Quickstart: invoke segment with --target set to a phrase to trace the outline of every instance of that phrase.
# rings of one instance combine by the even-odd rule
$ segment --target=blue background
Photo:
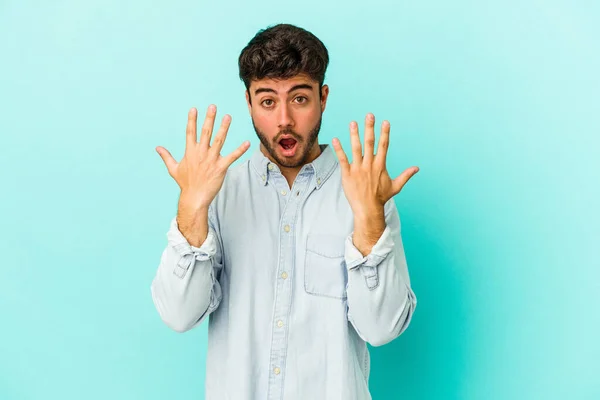
[[[151,300],[150,285],[166,242],[167,225],[176,212],[178,189],[154,148],[162,144],[178,159],[183,155],[187,110],[217,104],[220,116],[229,112],[234,118],[224,153],[250,138],[252,152],[258,147],[237,73],[237,55],[258,29],[280,22],[294,23],[314,32],[327,46],[332,60],[326,78],[331,91],[319,141],[329,144],[336,135],[349,150],[348,123],[373,111],[378,123],[387,118],[392,124],[388,167],[392,176],[415,164],[422,169],[396,198],[410,273],[419,304],[411,326],[397,341],[372,350],[371,390],[375,399],[600,399],[599,218],[600,125],[599,76],[600,3],[596,1],[379,1],[344,3],[327,0],[297,2],[179,1],[152,3],[137,0],[37,1],[0,0],[0,207],[0,399],[203,399],[206,325],[182,335],[171,331],[161,322]]]

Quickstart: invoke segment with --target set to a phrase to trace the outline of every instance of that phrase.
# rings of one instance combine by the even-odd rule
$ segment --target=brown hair
[[[261,30],[253,37],[240,54],[238,61],[240,79],[244,82],[246,88],[248,91],[252,80],[267,78],[278,79],[290,78],[298,74],[303,73],[319,83],[319,93],[324,82],[325,74],[329,61],[328,51],[322,42],[312,33],[299,27],[289,24],[279,24]]]

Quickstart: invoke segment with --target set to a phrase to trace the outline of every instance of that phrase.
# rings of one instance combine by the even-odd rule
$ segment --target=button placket
[[[270,359],[271,371],[269,379],[268,399],[279,400],[283,392],[283,385],[285,374],[285,366],[287,350],[288,327],[285,321],[289,321],[293,281],[287,278],[292,277],[292,272],[294,268],[294,251],[292,251],[296,240],[296,226],[297,216],[300,209],[299,196],[290,196],[284,206],[280,221],[281,232],[279,241],[280,255],[278,269],[278,277],[276,287],[274,312],[272,318],[273,323]],[[303,192],[310,179],[310,174],[299,174],[294,183],[290,193]],[[276,183],[279,187],[279,192],[283,195],[287,194],[281,186],[288,183],[283,180],[277,179]]]

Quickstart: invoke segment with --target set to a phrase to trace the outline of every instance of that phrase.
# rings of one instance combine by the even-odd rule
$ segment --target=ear
[[[251,111],[252,107],[250,103],[249,92],[247,89],[245,92],[245,96],[249,112],[251,113]]]
[[[326,104],[329,93],[329,89],[328,85],[323,85],[322,89],[321,90],[321,100],[320,98],[322,112],[324,112],[325,108],[326,108]]]

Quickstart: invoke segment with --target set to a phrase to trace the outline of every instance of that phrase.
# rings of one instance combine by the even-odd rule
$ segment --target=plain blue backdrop
[[[319,141],[329,144],[336,135],[349,150],[348,123],[371,113],[392,123],[388,167],[393,177],[414,164],[422,169],[396,198],[402,221],[402,234],[418,306],[411,327],[395,342],[372,350],[371,390],[375,399],[600,399],[599,235],[599,73],[600,7],[598,1],[402,1],[336,2],[328,0],[298,2],[178,1],[151,3],[137,0],[35,1],[0,0],[0,255],[0,399],[203,399],[207,326],[181,335],[171,331],[161,322],[151,300],[150,285],[166,242],[167,225],[176,212],[178,189],[154,148],[162,144],[178,159],[183,155],[187,112],[192,105],[203,111],[211,102],[234,117],[224,153],[251,139],[250,152],[258,148],[237,70],[238,53],[258,30],[279,22],[291,22],[314,32],[327,45],[332,60],[325,81],[332,87]]]

